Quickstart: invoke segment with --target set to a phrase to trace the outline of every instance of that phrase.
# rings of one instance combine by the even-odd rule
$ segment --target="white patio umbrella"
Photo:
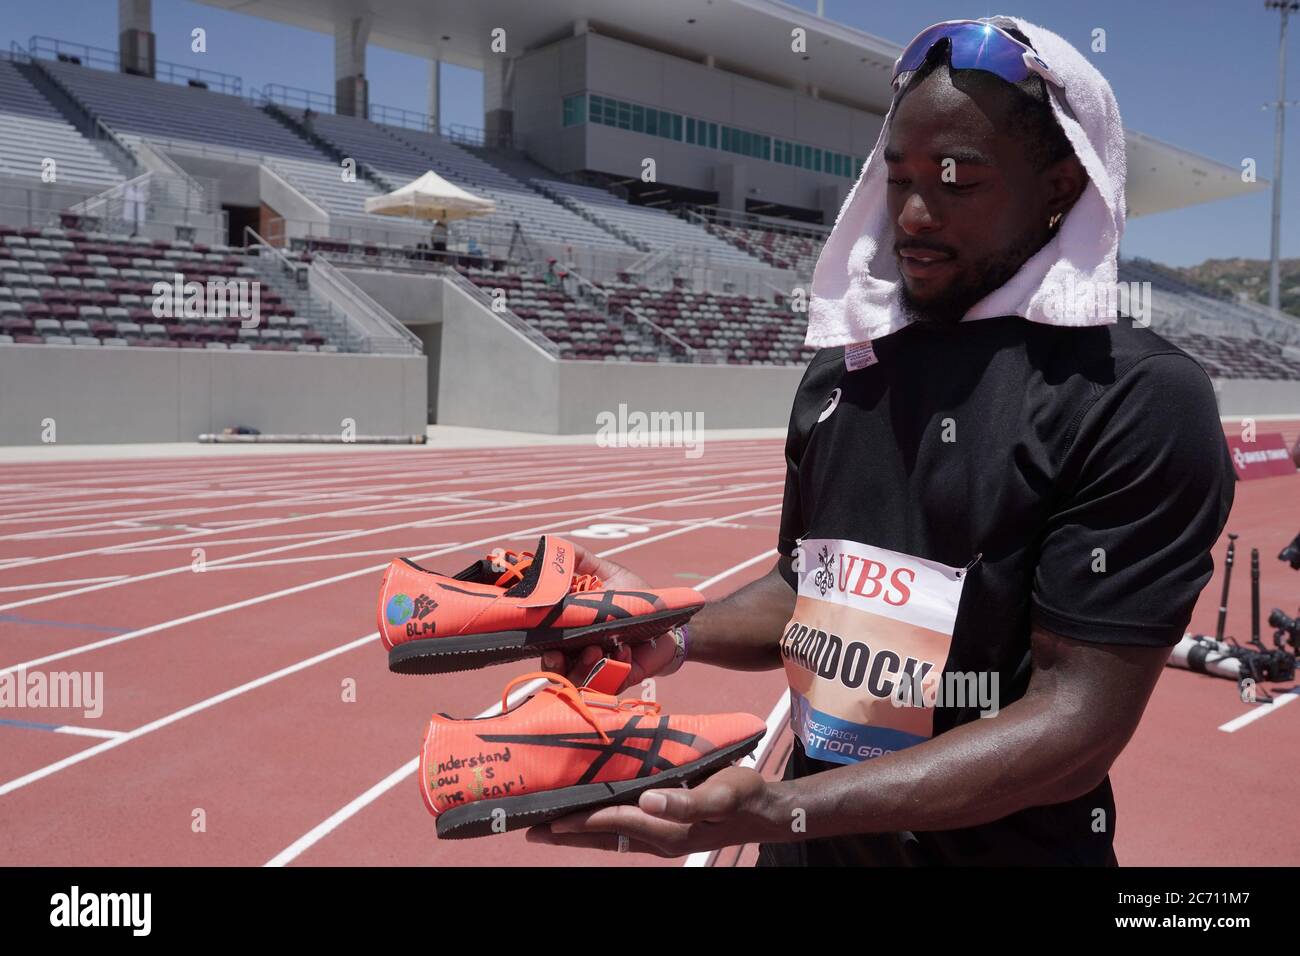
[[[495,201],[476,196],[447,181],[433,171],[429,171],[414,181],[390,193],[365,199],[365,212],[373,214],[448,222],[453,220],[488,214],[496,210]]]

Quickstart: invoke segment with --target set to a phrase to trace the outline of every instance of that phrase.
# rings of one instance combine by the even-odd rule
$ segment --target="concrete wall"
[[[440,359],[441,353],[442,327],[441,323],[430,323],[416,326],[412,329],[421,341],[423,353],[426,357],[427,385],[426,391],[427,407],[427,422],[431,424],[437,422],[437,411],[438,383],[441,363]]]
[[[259,166],[255,161],[241,162],[230,159],[204,156],[174,150],[168,154],[182,169],[194,176],[216,180],[219,184],[219,195],[223,204],[247,206],[258,206],[261,196],[259,181]]]
[[[1292,381],[1216,379],[1214,383],[1219,402],[1220,414],[1226,416],[1270,415],[1275,414],[1300,414],[1300,382]]]
[[[557,434],[560,417],[558,373],[559,364],[506,324],[504,320],[451,282],[443,282],[442,294],[443,317],[437,407],[438,423]]]
[[[259,194],[263,204],[269,206],[289,222],[284,231],[285,236],[304,234],[314,230],[316,234],[327,234],[330,218],[327,212],[268,167],[260,166],[258,170],[259,182]]]
[[[218,431],[229,425],[248,425],[267,433],[339,433],[344,417],[356,420],[356,434],[424,434],[427,412],[426,357],[238,352],[128,348],[95,348],[40,345],[0,345],[0,445],[41,444],[44,419],[55,419],[57,442],[88,443],[194,441],[200,433]]]
[[[405,325],[415,327],[442,322],[442,280],[439,276],[379,271],[374,269],[357,269],[344,267],[340,270],[349,279]]]
[[[620,403],[628,405],[628,411],[695,412],[700,428],[784,427],[788,422],[791,401],[804,370],[800,367],[727,366],[559,361],[540,351],[479,302],[447,282],[443,295],[443,327],[437,407],[438,423],[559,434],[593,433],[598,429],[597,414],[603,410],[617,414]]]
[[[588,91],[829,150],[865,157],[874,145],[883,124],[883,116],[815,98],[802,93],[590,32],[526,53],[515,62],[515,140],[538,161],[562,173],[585,169],[639,177],[641,158],[654,156],[661,182],[705,190],[719,189],[716,166],[726,163],[743,163],[747,197],[816,209],[826,205],[818,190],[825,186],[851,187],[850,179],[597,124],[562,128],[562,101],[566,95]]]
[[[587,48],[582,38],[571,38],[528,53],[515,61],[513,137],[515,144],[544,166],[557,171],[579,170],[585,167],[584,127],[562,127],[562,103],[564,96],[586,89]]]
[[[696,427],[712,428],[786,427],[791,407],[804,367],[740,366],[584,362],[564,361],[559,376],[560,414],[557,431],[563,434],[596,432],[598,412],[606,411],[618,414],[618,406],[626,403],[628,411],[693,413]]]

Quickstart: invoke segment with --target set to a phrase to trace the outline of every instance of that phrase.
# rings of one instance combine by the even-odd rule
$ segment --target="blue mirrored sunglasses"
[[[991,23],[978,20],[954,20],[936,24],[919,33],[908,45],[895,63],[892,84],[896,93],[901,88],[907,76],[921,66],[932,47],[944,38],[950,41],[950,66],[956,69],[978,69],[991,72],[1012,83],[1020,82],[1033,73],[1063,89],[1064,84],[1034,50]]]

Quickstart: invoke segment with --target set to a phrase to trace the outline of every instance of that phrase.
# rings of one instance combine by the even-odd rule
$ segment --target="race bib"
[[[933,735],[934,699],[948,658],[966,570],[842,539],[806,539],[801,542],[802,563],[797,565],[798,593],[794,614],[781,639],[781,651],[790,688],[792,727],[809,757],[827,762],[854,763],[918,744]]]

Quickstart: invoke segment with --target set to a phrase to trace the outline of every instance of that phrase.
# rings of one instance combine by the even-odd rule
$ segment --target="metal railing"
[[[629,306],[624,306],[621,313],[626,317],[631,317],[634,322],[641,326],[649,329],[651,336],[662,348],[666,348],[671,362],[675,356],[679,355],[689,363],[695,363],[699,361],[698,350],[688,344],[670,331]]]
[[[315,258],[310,266],[290,259],[249,226],[244,228],[246,249],[257,254],[250,257],[250,265],[294,305],[295,312],[309,319],[312,324],[323,328],[348,351],[381,354],[418,354],[423,350],[419,339],[386,310],[328,263]],[[287,288],[277,281],[292,280]]]
[[[126,144],[131,148],[145,168],[150,168],[150,163],[156,163],[166,171],[162,174],[179,184],[183,184],[182,193],[187,202],[194,204],[197,209],[204,212],[214,212],[220,209],[218,180],[209,178],[199,179],[186,171],[169,155],[160,149],[155,149],[149,141],[141,140],[136,145]],[[151,170],[156,173],[161,171]]]
[[[292,108],[311,109],[317,112],[333,113],[335,109],[335,98],[333,94],[326,93],[274,83],[267,83],[258,91],[250,92],[249,99],[259,105],[270,103]]]
[[[574,268],[566,268],[566,272],[578,285],[581,295],[575,298],[582,304],[595,305],[602,315],[607,317],[610,315],[609,292],[592,282]]]
[[[198,215],[188,206],[171,204],[157,195],[137,194],[128,198],[121,192],[122,186],[105,188],[88,185],[44,184],[30,179],[0,175],[0,222],[10,225],[47,226],[78,229],[88,232],[131,234],[169,240],[183,239],[211,244],[224,244],[227,237],[227,213]]]
[[[366,119],[377,124],[415,130],[433,134],[453,143],[477,147],[511,148],[511,138],[502,134],[490,135],[484,129],[463,124],[442,125],[435,122],[431,114],[377,103],[368,103]],[[249,94],[248,99],[259,107],[268,103],[296,109],[310,109],[319,113],[335,114],[337,105],[336,97],[332,94],[275,83],[269,83]]]
[[[74,126],[88,139],[96,143],[109,154],[111,159],[127,172],[128,177],[144,170],[135,150],[88,108],[51,72],[36,58],[11,41],[8,58],[14,61],[32,65],[39,75],[39,81],[32,81],[41,94],[52,101],[56,109],[76,120]],[[43,83],[47,89],[40,88]]]
[[[742,228],[751,228],[802,236],[824,242],[831,230],[826,226],[775,217],[764,216],[757,214],[694,204],[683,204],[679,210],[701,221]]]
[[[215,183],[206,191],[191,177],[179,178],[157,172],[149,171],[111,187],[68,208],[66,212],[71,215],[98,218],[108,223],[141,225],[146,224],[168,227],[182,227],[211,233],[221,228],[225,214],[212,201]],[[224,233],[216,241],[224,241]]]
[[[763,252],[767,252],[775,258],[778,254],[760,247],[751,248],[752,243],[746,236],[735,234],[735,230],[740,228],[776,231],[765,225],[750,223],[743,224],[733,221],[722,221],[720,217],[709,218],[692,208],[683,207],[680,211],[682,218],[708,231],[716,237],[743,252],[759,267],[786,272],[805,280],[810,280],[820,249],[810,256],[811,261],[806,266],[801,262],[791,267],[780,267],[764,258]],[[790,233],[817,243],[824,243],[825,235],[814,235],[804,232]],[[738,214],[722,211],[733,217],[746,216],[750,214]],[[718,236],[715,229],[723,234]]]
[[[648,251],[631,264],[625,271],[647,283],[654,281],[651,277],[656,276],[667,268],[671,276],[674,265],[670,260],[674,259],[674,249],[666,246]]]
[[[488,310],[493,316],[500,319],[506,326],[553,359],[560,359],[560,346],[535,329],[509,309],[501,310],[495,307],[497,300],[490,296],[479,287],[453,269],[442,267],[442,276],[454,286]]]
[[[244,237],[248,263],[261,278],[293,306],[295,313],[308,319],[309,323],[346,351],[356,352],[365,351],[364,342],[352,334],[352,330],[345,317],[340,315],[326,302],[319,302],[311,295],[309,272],[306,264],[291,260],[282,252],[269,244],[253,228],[245,226]]]
[[[368,254],[365,247],[374,248],[374,255],[384,255],[386,246],[406,251],[397,254],[416,258],[419,243],[428,244],[431,238],[430,227],[387,217],[369,217],[364,219],[321,210],[326,219],[310,220],[292,217],[278,217],[267,231],[267,238],[278,245],[286,245],[298,240],[318,240],[335,241],[360,248],[354,251],[362,255]],[[448,232],[448,253],[492,259],[506,259],[509,250],[512,231],[510,226],[503,223],[463,221],[450,224]]]
[[[366,351],[399,354],[421,354],[423,347],[420,338],[324,258],[314,256],[309,272],[309,286],[345,314],[361,331],[361,335],[368,344]]]
[[[27,52],[30,57],[77,63],[93,68],[122,72],[121,59],[118,51],[41,36],[31,36]],[[178,85],[192,86],[196,82],[222,93],[239,96],[242,89],[242,80],[236,75],[155,59],[155,79]]]
[[[129,170],[139,170],[143,167],[135,150],[115,131],[97,116],[93,116],[93,125],[88,137],[105,147],[114,155],[118,162]],[[51,81],[76,102],[75,98],[53,75],[46,73]]]

